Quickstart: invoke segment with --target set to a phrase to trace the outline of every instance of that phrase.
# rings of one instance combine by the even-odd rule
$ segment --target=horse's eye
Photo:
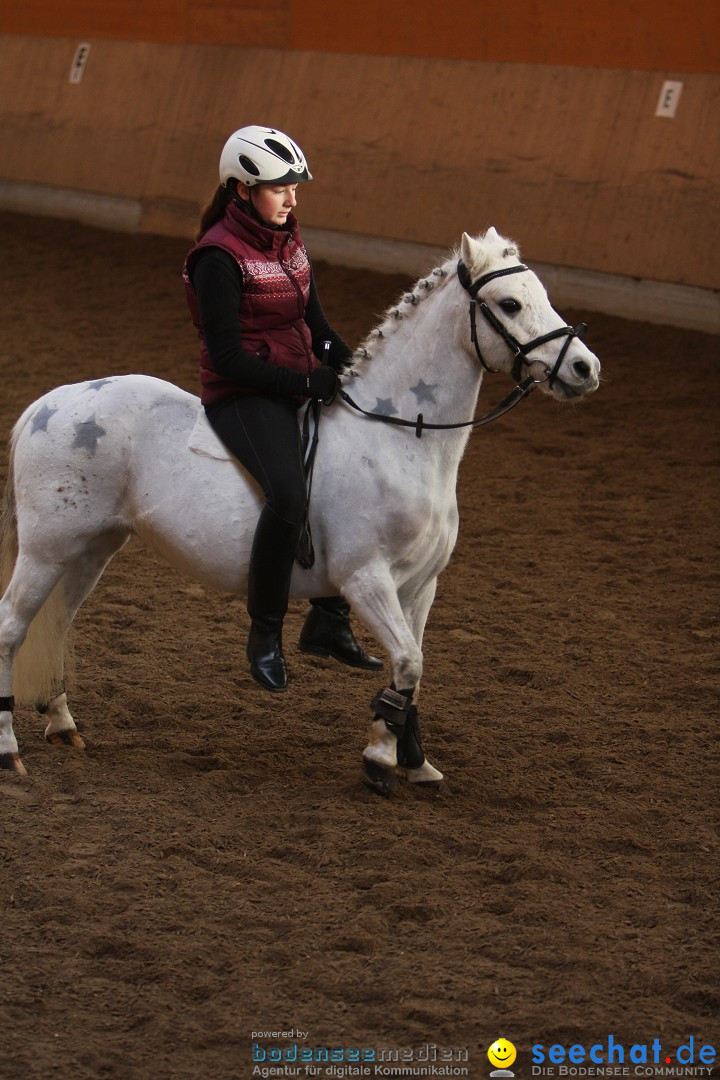
[[[505,313],[510,314],[514,314],[521,310],[521,304],[515,299],[508,298],[500,301],[500,306]]]

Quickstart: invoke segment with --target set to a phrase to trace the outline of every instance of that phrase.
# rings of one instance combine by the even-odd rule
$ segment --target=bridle
[[[472,283],[467,266],[460,260],[457,269],[458,281],[470,296],[470,337],[481,365],[489,373],[497,373],[500,369],[491,368],[483,356],[477,340],[476,311],[478,307],[490,325],[502,338],[516,357],[511,373],[516,384],[513,390],[495,407],[485,415],[463,422],[443,424],[439,423],[425,423],[422,412],[413,420],[366,410],[357,404],[345,390],[339,389],[338,394],[349,406],[370,419],[398,426],[414,428],[417,438],[421,438],[423,430],[445,430],[483,426],[501,417],[531,393],[536,385],[545,382],[552,388],[572,339],[576,337],[580,338],[587,328],[586,324],[580,324],[576,327],[566,325],[524,344],[520,343],[506,326],[491,310],[484,300],[478,300],[478,293],[491,280],[512,274],[528,271],[528,267],[522,264],[487,273]],[[529,374],[521,381],[523,366],[530,366],[534,361],[526,359],[530,352],[549,341],[563,336],[567,338],[552,369],[543,364],[544,373],[539,379]]]
[[[527,358],[531,351],[553,339],[565,336],[566,340],[559,353],[553,368],[544,367],[545,372],[543,376],[532,381],[536,384],[547,381],[551,390],[555,381],[572,339],[576,337],[580,339],[587,329],[587,324],[582,323],[575,327],[566,325],[521,345],[519,341],[483,300],[478,300],[478,293],[489,282],[495,279],[530,270],[526,265],[522,264],[487,273],[472,283],[467,266],[460,260],[457,267],[458,281],[470,296],[470,336],[480,363],[487,372],[496,373],[499,369],[491,368],[484,359],[477,340],[476,321],[476,311],[478,307],[488,323],[503,339],[515,356],[515,362],[510,374],[517,384],[520,380],[523,366],[533,364]]]

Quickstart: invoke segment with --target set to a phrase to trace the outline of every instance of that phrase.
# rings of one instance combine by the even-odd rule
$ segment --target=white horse
[[[316,558],[312,569],[294,568],[290,598],[344,594],[356,614],[387,651],[393,681],[373,698],[374,718],[363,757],[366,779],[384,794],[394,789],[397,775],[414,783],[436,785],[443,777],[423,756],[415,698],[422,671],[421,643],[438,576],[447,565],[457,538],[456,477],[471,427],[425,428],[471,421],[485,370],[512,372],[526,394],[535,381],[558,399],[577,398],[598,388],[600,362],[553,310],[536,275],[520,263],[515,246],[491,228],[483,237],[463,236],[460,250],[408,292],[357,352],[357,365],[343,385],[363,411],[392,417],[394,424],[370,419],[341,399],[323,412],[310,518]],[[59,387],[29,406],[14,427],[3,527],[4,581],[10,581],[0,603],[0,766],[24,775],[12,726],[13,690],[19,700],[34,702],[47,717],[46,739],[58,746],[84,747],[68,707],[63,680],[64,641],[72,620],[114,554],[134,535],[186,575],[225,592],[245,592],[251,542],[263,497],[214,436],[197,398],[157,378],[130,375]]]

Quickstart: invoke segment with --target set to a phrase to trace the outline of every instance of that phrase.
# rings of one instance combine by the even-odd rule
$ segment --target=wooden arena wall
[[[306,151],[317,180],[302,191],[302,222],[317,229],[443,247],[490,224],[519,240],[527,258],[549,264],[714,289],[719,287],[720,66],[718,0],[694,0],[687,12],[666,0],[561,0],[545,6],[526,0],[502,7],[483,0],[456,0],[451,6],[406,0],[367,0],[361,5],[333,0],[157,0],[6,0],[0,20],[0,107],[4,132],[0,149],[0,181],[105,197],[138,209],[137,229],[191,236],[200,204],[214,187],[215,162],[226,135],[243,122],[265,122],[291,131]],[[654,115],[665,81],[683,83],[674,119]],[[72,60],[80,43],[91,44],[81,81],[70,82]]]

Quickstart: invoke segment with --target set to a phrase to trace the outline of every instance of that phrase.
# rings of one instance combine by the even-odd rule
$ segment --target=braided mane
[[[380,342],[388,339],[399,327],[402,320],[413,316],[419,304],[445,285],[450,277],[455,271],[458,256],[457,251],[453,251],[446,262],[418,280],[409,292],[403,293],[399,300],[388,308],[383,315],[380,323],[371,331],[358,348],[354,350],[355,370],[359,369],[363,362],[373,359],[373,350]]]
[[[354,370],[359,374],[366,362],[372,360],[374,349],[397,331],[403,318],[412,318],[419,304],[432,295],[438,289],[442,289],[456,272],[460,251],[458,246],[452,250],[445,262],[417,281],[410,291],[403,294],[398,301],[387,309],[377,327],[371,331],[358,348],[354,349]],[[502,237],[492,229],[482,237],[488,247],[493,246],[488,252],[490,259],[499,259],[511,256],[519,256],[519,251],[514,242]]]

